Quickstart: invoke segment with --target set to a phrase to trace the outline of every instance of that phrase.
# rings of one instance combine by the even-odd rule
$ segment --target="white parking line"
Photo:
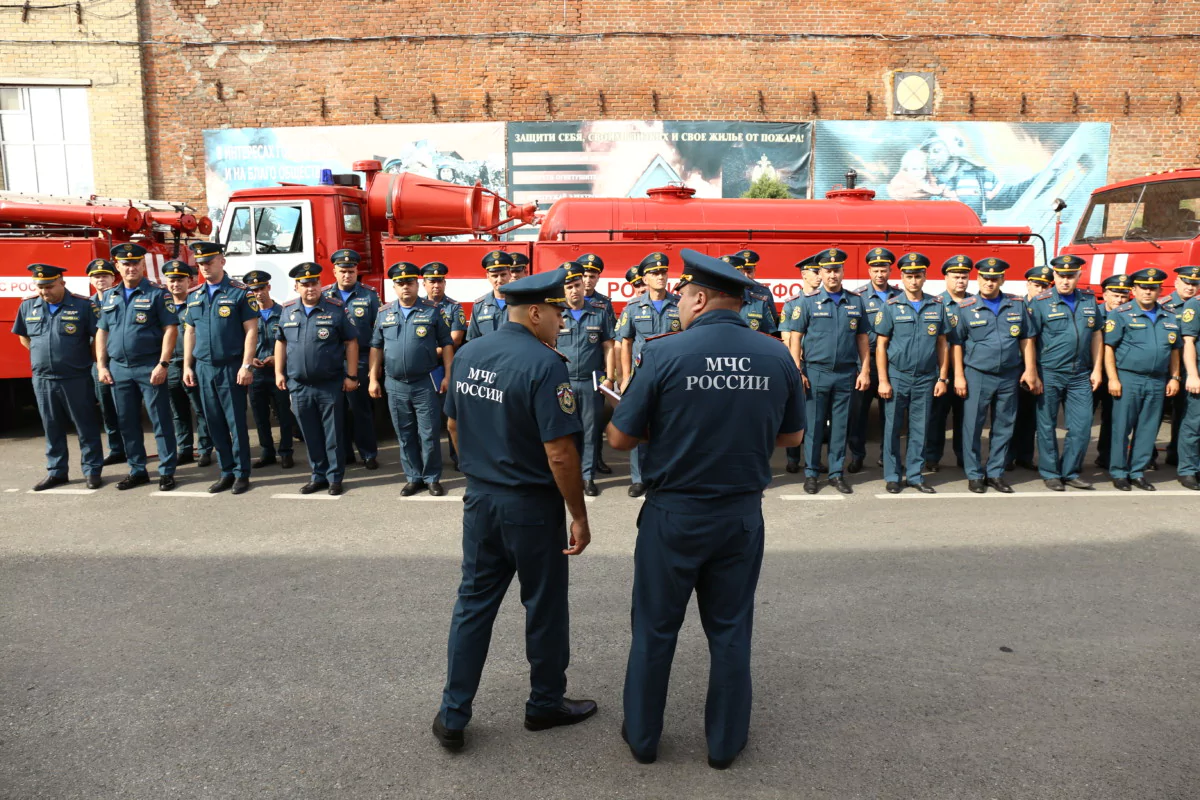
[[[16,493],[20,491],[19,489],[15,488],[11,488],[9,489],[4,489],[5,493]]]
[[[315,493],[307,495],[296,493],[280,493],[270,495],[271,499],[300,500],[340,500],[343,496],[334,496],[330,495],[326,492],[322,491],[321,493]]]
[[[840,494],[832,495],[823,495],[819,494],[815,495],[803,494],[791,494],[787,495],[779,495],[779,499],[787,501],[806,501],[810,500],[823,501],[841,501],[845,499],[845,495]]]
[[[464,496],[460,495],[448,495],[438,496],[427,495],[423,496],[413,496],[406,498],[400,498],[404,502],[462,502]]]
[[[161,493],[165,496],[195,498],[213,498],[218,495],[204,491],[183,491],[173,490],[173,491]]]
[[[1124,492],[1118,490],[1080,491],[1057,492],[1047,491],[1025,492],[1018,490],[1011,494],[1006,494],[990,490],[984,494],[978,494],[962,491],[933,494],[918,493],[914,490],[907,490],[903,493],[898,495],[883,493],[872,495],[876,499],[899,500],[929,500],[970,498],[975,499],[1003,499],[1058,498],[1093,500],[1099,498],[1151,498],[1165,496],[1193,496],[1200,497],[1200,493],[1187,490],[1167,490]]]
[[[33,490],[27,490],[26,494],[65,495],[90,495],[99,490],[89,489],[53,488],[55,489],[47,489],[37,493]]]

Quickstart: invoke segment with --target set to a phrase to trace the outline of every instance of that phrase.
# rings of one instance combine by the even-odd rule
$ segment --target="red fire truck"
[[[1083,281],[1097,287],[1102,280],[1115,274],[1131,273],[1144,268],[1155,267],[1164,270],[1169,275],[1162,294],[1169,293],[1174,283],[1173,268],[1200,262],[1200,167],[1161,172],[1104,186],[1095,190],[1069,245],[1062,252],[1086,258],[1089,266],[1084,269]]]

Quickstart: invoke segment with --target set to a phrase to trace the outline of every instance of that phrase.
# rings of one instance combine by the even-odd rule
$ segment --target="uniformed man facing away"
[[[495,250],[485,255],[482,261],[488,280],[492,287],[491,292],[479,298],[474,302],[465,340],[470,341],[495,331],[508,320],[507,300],[500,288],[512,280],[513,256],[506,252]]]
[[[362,377],[348,368],[358,364],[358,331],[337,297],[323,296],[320,281],[321,265],[304,261],[289,272],[299,297],[284,305],[274,352],[276,387],[289,392],[294,416],[303,434],[311,469],[310,481],[300,489],[300,494],[310,494],[325,489],[334,496],[343,494],[344,452],[341,447],[344,424],[343,393],[354,391]]]
[[[872,402],[878,401],[882,412],[883,403],[878,391],[879,379],[876,357],[876,333],[869,328],[868,341],[870,372],[870,385],[863,391],[855,391],[852,396],[849,432],[847,438],[849,457],[845,470],[853,475],[861,470],[866,456],[866,436]],[[864,302],[868,320],[874,320],[890,299],[903,293],[900,289],[890,284],[891,270],[896,261],[895,255],[883,246],[869,249],[864,258],[868,268],[869,282],[856,293]],[[884,464],[881,456],[880,465]]]
[[[525,729],[539,731],[580,722],[596,712],[595,702],[564,697],[569,656],[568,556],[581,554],[591,539],[583,493],[577,438],[582,431],[575,397],[563,357],[550,346],[558,336],[565,299],[561,269],[533,275],[500,287],[507,300],[510,321],[460,352],[453,362],[445,407],[467,481],[463,513],[463,575],[449,631],[447,678],[439,711],[433,722],[433,735],[444,748],[461,749],[489,645],[493,623],[514,574],[518,577],[526,613],[526,652],[530,667],[531,690],[525,709]],[[573,519],[568,534],[563,500]]]
[[[1200,265],[1179,266],[1173,270],[1177,277],[1173,291],[1161,304],[1164,309],[1177,315],[1181,315],[1185,304],[1200,293]],[[1186,416],[1189,393],[1181,390],[1166,404],[1171,416],[1171,436],[1166,449],[1166,464],[1174,466],[1178,465],[1178,442],[1181,424]]]
[[[579,257],[576,261],[583,268],[584,305],[599,309],[603,312],[610,342],[615,332],[617,319],[611,299],[606,295],[595,290],[604,268],[604,263],[601,257],[591,252]],[[603,474],[611,474],[612,470],[603,460],[603,424],[599,423],[594,426],[594,439],[595,458],[594,471]],[[614,346],[613,353],[613,368],[608,370],[606,374],[615,384],[618,379],[616,363],[616,351]],[[589,487],[585,484],[585,492],[595,491],[595,486]],[[601,411],[603,411],[603,398],[601,398]]]
[[[933,399],[930,420],[927,430],[923,472],[939,472],[946,439],[946,423],[950,417],[953,433],[952,447],[959,467],[964,466],[963,451],[963,399],[952,390]],[[960,317],[959,303],[972,296],[967,290],[974,261],[967,256],[959,254],[951,257],[942,264],[941,271],[944,277],[946,290],[939,296],[953,329]],[[954,382],[954,365],[951,357],[950,372],[950,387]]]
[[[1054,287],[1041,292],[1029,303],[1031,330],[1036,342],[1037,358],[1043,392],[1037,396],[1037,412],[1039,471],[1047,487],[1054,491],[1065,491],[1066,486],[1090,491],[1094,485],[1079,478],[1090,437],[1093,414],[1092,394],[1103,383],[1102,332],[1103,323],[1096,299],[1090,292],[1077,288],[1081,268],[1087,263],[1083,259],[1070,254],[1053,258]],[[1060,409],[1065,413],[1066,432],[1060,456],[1056,430]]]
[[[262,270],[253,270],[242,276],[247,289],[253,293],[258,303],[258,337],[256,353],[253,361],[253,380],[249,388],[249,399],[259,441],[260,456],[251,464],[254,469],[264,468],[279,461],[283,470],[294,467],[294,420],[290,407],[290,398],[287,391],[279,389],[275,384],[274,351],[278,336],[283,307],[271,297],[271,274]],[[271,421],[272,409],[279,423],[280,433],[278,448],[276,448]]]
[[[512,265],[510,271],[510,280],[515,280],[528,276],[529,264],[529,258],[522,252],[517,251],[512,253]]]
[[[149,483],[140,409],[144,403],[153,426],[159,461],[159,490],[174,490],[177,455],[176,440],[166,379],[178,334],[177,310],[169,292],[145,278],[145,248],[132,242],[114,245],[111,252],[121,274],[121,282],[103,295],[95,343],[99,381],[112,385],[120,428],[130,471],[117,485],[118,490],[125,490]]]
[[[821,289],[819,258],[820,254],[814,254],[797,262],[794,266],[801,271],[802,288],[784,303],[780,316],[780,330],[782,342],[791,349],[791,341],[794,334],[793,325],[800,315],[799,305],[804,298],[818,293]],[[787,447],[786,452],[786,472],[795,474],[801,472],[804,456],[803,447]],[[805,399],[811,399],[807,393]],[[797,369],[802,365],[797,362]]]
[[[1190,490],[1200,490],[1200,369],[1198,365],[1197,344],[1200,339],[1200,297],[1191,297],[1180,309],[1179,315],[1180,333],[1183,342],[1182,361],[1186,368],[1185,393],[1187,397],[1179,432],[1177,478],[1181,485]]]
[[[177,447],[177,466],[195,462],[194,450],[198,439],[202,461],[207,453],[210,464],[214,445],[204,416],[199,386],[187,386],[184,382],[184,351],[185,335],[179,335],[168,368],[167,386],[169,390]],[[161,269],[165,285],[170,294],[181,324],[186,316],[187,302],[196,273],[195,267],[175,258],[164,263]],[[193,439],[193,428],[197,435]]]
[[[105,435],[108,443],[108,453],[104,459],[104,466],[122,463],[126,461],[123,443],[121,439],[111,385],[99,382],[97,362],[93,361],[91,371],[94,387],[94,393],[98,402]],[[98,257],[87,264],[86,268],[90,284],[94,292],[90,298],[96,322],[100,315],[100,299],[104,292],[111,288],[116,280],[116,268],[112,261]]]
[[[1012,493],[1013,489],[1003,477],[1015,422],[1018,382],[1036,394],[1042,390],[1036,368],[1036,354],[1026,307],[1021,297],[1000,292],[1008,265],[1003,259],[989,257],[977,263],[980,295],[963,300],[959,305],[959,320],[952,333],[955,391],[964,401],[964,456],[969,491],[983,494],[989,486],[1003,493]],[[981,455],[983,428],[989,412],[991,416],[988,460],[984,462]]]
[[[757,268],[761,260],[759,254],[755,251],[747,249],[739,250],[735,255],[742,259],[743,265],[739,270],[755,284],[748,293],[751,297],[763,303],[770,314],[772,331],[778,331],[780,319],[778,311],[775,306],[775,298],[770,288],[766,285],[757,281],[755,277]]]
[[[1148,268],[1131,274],[1134,301],[1120,306],[1109,314],[1104,326],[1105,368],[1113,401],[1113,436],[1110,448],[1110,474],[1117,489],[1130,492],[1132,485],[1149,492],[1156,488],[1143,476],[1153,455],[1165,398],[1175,397],[1181,387],[1180,365],[1181,333],[1178,316],[1158,306],[1157,302],[1166,273],[1162,269]]]
[[[627,304],[619,319],[614,337],[621,344],[619,355],[623,385],[629,381],[636,361],[647,339],[652,336],[681,330],[678,308],[678,296],[667,291],[669,260],[665,253],[655,252],[646,256],[639,265],[647,291]],[[643,445],[630,454],[631,483],[627,494],[632,497],[641,497],[645,492],[640,463],[646,451]]]
[[[1100,424],[1095,465],[1106,471],[1110,468],[1110,448],[1112,441],[1112,416],[1113,400],[1108,391],[1107,376],[1093,394],[1093,414],[1096,407],[1100,406]],[[1098,309],[1101,317],[1097,324],[1102,327],[1111,313],[1118,307],[1130,301],[1132,288],[1132,282],[1129,275],[1124,273],[1104,279],[1102,283],[1103,302]],[[1100,358],[1102,366],[1104,361],[1102,351]]]
[[[1030,470],[1038,469],[1034,462],[1038,425],[1037,406],[1039,397],[1023,387],[1019,387],[1017,399],[1017,412],[1009,458],[1006,469],[1010,470],[1017,466]],[[1054,272],[1050,266],[1040,266],[1032,268],[1025,273],[1026,287],[1025,304],[1027,313],[1030,313],[1033,301],[1037,296],[1047,291],[1054,281]]]
[[[747,289],[744,297],[740,314],[751,329],[774,335],[777,329],[773,302],[763,298],[761,291]],[[741,255],[730,254],[719,258],[738,271],[744,271],[746,262]]]
[[[808,392],[806,458],[804,490],[811,495],[817,493],[822,450],[826,442],[826,423],[828,428],[829,485],[847,495],[853,491],[842,476],[848,431],[852,391],[868,389],[870,382],[867,330],[869,326],[864,299],[845,290],[842,282],[847,254],[838,248],[821,251],[818,262],[823,284],[821,291],[802,300],[799,307],[800,315],[792,320],[791,355],[800,369],[804,388]]]
[[[656,337],[648,341],[608,429],[609,441],[619,449],[630,450],[645,440],[648,451],[643,465],[649,491],[641,513],[635,553],[631,644],[625,682],[623,735],[636,761],[649,764],[657,757],[673,655],[690,596],[695,591],[711,657],[705,723],[709,766],[727,769],[747,743],[751,709],[751,635],[755,592],[764,551],[762,492],[771,480],[770,458],[775,447],[800,445],[805,425],[804,400],[799,373],[784,346],[750,330],[739,313],[749,279],[718,260],[684,248],[680,305],[681,333]]]
[[[354,325],[358,335],[358,348],[359,364],[347,366],[347,372],[363,377],[367,371],[372,334],[381,302],[377,292],[358,279],[358,268],[361,258],[355,250],[343,249],[333,253],[332,258],[335,282],[324,288],[325,296],[340,299],[345,313]],[[366,470],[378,470],[378,445],[374,422],[374,412],[366,382],[360,382],[356,389],[344,394],[346,409],[345,424],[341,445],[346,465],[356,463],[352,443],[357,447]]]
[[[33,491],[43,491],[69,482],[69,455],[66,432],[68,421],[74,426],[79,439],[82,471],[89,489],[101,488],[104,453],[100,437],[100,420],[95,406],[90,374],[93,360],[90,342],[97,324],[90,299],[68,292],[62,277],[66,270],[57,266],[39,263],[28,266],[37,287],[37,296],[22,300],[11,330],[30,353],[33,387],[46,438],[47,475],[33,487]]]
[[[889,298],[871,321],[877,336],[876,349],[879,395],[884,401],[884,435],[883,452],[885,489],[898,495],[906,484],[931,495],[935,490],[924,482],[922,471],[926,432],[932,400],[948,391],[949,364],[947,338],[952,328],[950,319],[938,297],[924,294],[923,290],[930,261],[923,253],[907,253],[900,259],[903,293]],[[908,434],[906,452],[900,448],[900,429],[907,426]]]
[[[562,313],[562,326],[558,332],[557,349],[565,356],[572,389],[575,395],[583,431],[582,470],[585,496],[597,496],[599,491],[594,482],[594,475],[598,468],[599,444],[601,440],[601,416],[604,406],[604,397],[596,388],[597,382],[611,390],[615,384],[611,376],[615,369],[615,353],[606,311],[603,306],[585,301],[584,270],[578,262],[566,262],[559,267],[565,271],[564,280],[566,307]]]
[[[234,281],[225,271],[222,245],[213,242],[197,241],[189,245],[204,281],[188,295],[184,318],[184,384],[199,387],[205,417],[217,454],[221,477],[207,489],[210,494],[232,489],[232,494],[242,494],[250,489],[251,452],[246,414],[247,391],[253,379],[253,361],[257,352],[258,328],[258,305],[256,297],[239,281]]]
[[[446,494],[441,484],[442,462],[440,443],[440,395],[446,392],[454,350],[450,330],[440,309],[417,295],[421,269],[409,262],[399,262],[388,267],[387,277],[392,281],[397,298],[380,310],[371,341],[370,366],[370,395],[381,399],[386,385],[390,415],[399,443],[401,464],[407,480],[400,496],[409,497],[426,488],[436,497]],[[440,378],[432,376],[438,366],[442,367]]]

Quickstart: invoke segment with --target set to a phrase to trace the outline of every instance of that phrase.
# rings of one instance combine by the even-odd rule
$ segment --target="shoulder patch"
[[[900,303],[900,295],[893,295],[886,300],[887,304],[892,304],[892,305]]]
[[[1115,308],[1113,312],[1124,312],[1129,310],[1134,306],[1133,302],[1127,302]]]
[[[647,337],[646,337],[645,341],[648,342],[660,339],[666,337],[674,335],[682,331],[671,331]]]
[[[342,301],[339,298],[331,296],[324,296],[323,299],[327,301],[332,305],[336,307],[340,307],[344,305]]]
[[[973,305],[977,303],[977,297],[973,296],[965,299],[959,303],[959,308],[966,308]]]
[[[1052,296],[1052,291],[1048,289],[1035,296],[1034,300],[1043,300],[1048,298]]]

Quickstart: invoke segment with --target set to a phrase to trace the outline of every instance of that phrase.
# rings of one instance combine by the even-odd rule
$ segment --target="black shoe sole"
[[[593,708],[586,713],[567,716],[556,716],[544,718],[526,716],[524,722],[525,729],[534,732],[538,732],[560,727],[578,724],[593,716],[599,708]]]
[[[432,728],[432,732],[435,738],[443,748],[453,751],[461,750],[465,744],[465,737],[458,732],[460,735],[452,737],[449,730],[442,725],[439,718],[435,718]]]

